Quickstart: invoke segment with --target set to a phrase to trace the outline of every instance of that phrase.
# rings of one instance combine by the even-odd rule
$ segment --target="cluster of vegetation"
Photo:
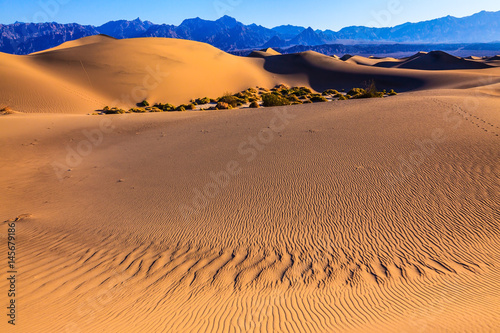
[[[378,91],[375,86],[374,82],[372,82],[366,89],[360,88],[353,88],[348,93],[343,93],[333,89],[328,89],[319,94],[306,87],[289,87],[285,85],[278,85],[271,89],[261,88],[250,88],[235,94],[229,92],[218,98],[212,99],[207,97],[192,99],[189,104],[184,104],[177,106],[167,103],[157,103],[151,106],[149,102],[145,100],[137,104],[137,107],[126,110],[116,107],[104,107],[101,113],[108,114],[137,113],[156,112],[167,112],[193,110],[227,110],[240,107],[247,104],[249,108],[259,108],[261,104],[265,107],[280,106],[324,102],[335,99],[344,100],[362,98],[380,98],[387,95],[392,96],[398,94],[392,89],[388,92],[384,91]]]

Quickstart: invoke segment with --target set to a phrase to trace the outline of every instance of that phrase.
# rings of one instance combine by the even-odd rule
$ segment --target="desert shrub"
[[[311,100],[307,99],[308,100],[305,100],[301,103],[306,104],[311,104],[312,103]]]
[[[338,100],[348,100],[349,98],[341,94],[339,94],[335,97],[338,97]]]
[[[329,89],[325,90],[322,94],[323,96],[330,95],[337,95],[339,92],[336,90],[332,89]]]
[[[121,114],[126,113],[126,111],[120,108],[116,107],[111,107],[113,108],[108,108],[108,110],[104,110],[103,108],[103,112],[106,114]]]
[[[217,100],[215,99],[210,99],[210,103],[217,103]]]
[[[190,105],[189,103],[186,107],[187,110],[194,110],[196,109],[196,105],[192,103]]]
[[[168,103],[164,104],[160,103],[158,103],[153,106],[163,111],[172,111],[176,109],[177,108],[173,105]]]
[[[175,110],[176,111],[187,111],[185,110],[190,109],[190,106],[185,104],[182,104],[178,106]]]
[[[229,103],[223,102],[218,102],[216,108],[216,109],[221,110],[225,110],[234,108]]]
[[[249,98],[253,96],[254,95],[246,91],[242,91],[244,92],[240,92],[234,95],[234,97],[238,98],[240,103],[247,102],[248,102]]]
[[[152,107],[149,111],[150,112],[161,112],[164,111],[156,107]]]
[[[253,101],[250,105],[249,107],[252,108],[259,108],[260,106],[258,102],[257,101]]]
[[[350,96],[350,97],[354,99],[367,98],[380,98],[384,96],[383,92],[380,92],[376,90],[377,89],[373,87],[375,86],[371,87],[367,90],[360,88],[354,88],[346,94]]]
[[[263,104],[265,107],[278,106],[290,105],[290,101],[287,99],[279,95],[271,93],[272,94],[265,94],[262,96]]]
[[[290,89],[287,85],[283,84],[278,84],[280,85],[277,85],[270,90],[272,91],[279,92],[284,91],[288,91]]]
[[[325,97],[321,96],[312,96],[310,100],[310,101],[315,103],[318,102],[327,102],[327,99]]]
[[[196,103],[199,105],[207,104],[210,103],[211,100],[207,97],[203,97],[205,98],[200,98],[196,99]]]
[[[358,88],[354,88],[347,94],[349,95],[353,98],[382,98],[384,95],[384,93],[377,90],[374,81],[371,81],[367,87],[366,89]]]
[[[313,93],[312,92],[311,89],[310,89],[306,87],[294,87],[289,90],[289,94],[292,94],[298,96],[306,96]]]
[[[218,100],[218,102],[220,102],[228,104],[232,106],[233,107],[237,107],[239,102],[240,103],[246,102],[237,97],[232,95],[229,96],[225,95],[227,96],[220,97]]]
[[[137,113],[145,113],[147,110],[144,108],[132,108],[128,110],[130,111],[128,112]]]
[[[285,97],[292,103],[301,103],[299,98],[295,95],[289,95]]]
[[[360,95],[365,94],[366,94],[366,90],[365,90],[361,88],[355,88],[351,89],[348,93],[347,91],[347,95],[352,96]]]
[[[143,101],[137,104],[137,106],[144,107],[150,106],[149,102],[147,100],[143,100]]]
[[[247,91],[252,94],[257,94],[258,92],[258,90],[254,88],[248,88]]]
[[[395,89],[391,89],[388,94],[389,96],[393,96],[399,94],[393,90]]]
[[[260,98],[256,96],[254,97],[249,98],[249,102],[252,102],[250,103],[260,100]]]
[[[103,109],[103,111],[109,111],[110,110],[109,106],[105,106]]]

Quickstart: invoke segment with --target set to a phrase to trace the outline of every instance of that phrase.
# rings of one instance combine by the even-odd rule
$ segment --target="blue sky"
[[[32,22],[54,21],[61,23],[75,23],[99,25],[111,20],[141,18],[155,23],[180,24],[183,19],[197,17],[213,20],[224,15],[229,15],[246,24],[254,23],[268,27],[286,24],[310,26],[316,29],[327,29],[338,30],[343,27],[353,25],[376,26],[392,26],[407,22],[416,22],[450,15],[458,17],[467,16],[482,10],[500,11],[500,0],[455,1],[451,0],[383,0],[323,1],[311,0],[307,1],[287,0],[266,1],[262,0],[194,0],[160,1],[144,0],[140,1],[122,0],[87,0],[83,1],[73,0],[0,0],[0,23],[7,24],[17,21]]]

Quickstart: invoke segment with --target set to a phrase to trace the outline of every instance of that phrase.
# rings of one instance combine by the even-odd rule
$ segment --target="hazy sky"
[[[229,15],[246,24],[254,23],[268,27],[286,24],[310,26],[316,29],[327,29],[338,30],[343,27],[353,25],[376,26],[392,26],[407,22],[416,22],[450,15],[458,17],[467,16],[482,10],[500,11],[500,0],[467,0],[463,1],[449,0],[385,0],[323,1],[311,0],[307,1],[287,0],[268,1],[262,0],[179,0],[175,1],[127,0],[0,0],[0,23],[7,24],[17,21],[30,22],[49,22],[90,24],[99,25],[111,20],[141,18],[155,23],[180,24],[183,19],[197,17],[213,20],[225,15]]]

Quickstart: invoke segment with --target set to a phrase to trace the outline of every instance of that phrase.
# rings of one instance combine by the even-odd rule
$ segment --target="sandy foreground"
[[[62,61],[51,60],[42,67],[35,55],[23,57],[0,55],[13,63],[2,68],[3,73],[25,66],[39,69],[16,72],[38,94],[47,93],[43,113],[36,113],[35,99],[20,84],[11,89],[2,81],[2,94],[19,113],[0,116],[0,183],[2,203],[0,213],[2,244],[7,244],[8,224],[16,220],[16,327],[7,324],[7,259],[3,259],[0,288],[3,312],[0,330],[28,332],[471,332],[500,331],[500,88],[498,67],[433,71],[375,66],[381,62],[324,64],[313,54],[305,54],[298,60],[284,55],[283,61],[315,63],[316,69],[301,70],[308,75],[283,73],[269,56],[243,59],[257,77],[243,84],[271,85],[282,79],[317,87],[327,83],[321,73],[355,68],[358,74],[384,75],[394,85],[399,77],[401,89],[409,92],[385,99],[354,100],[259,109],[94,116],[86,115],[122,93],[102,80],[103,89],[87,89],[75,80],[69,83],[61,75],[71,75],[71,60],[66,71],[54,73]],[[53,80],[82,94],[60,93],[58,100],[52,85],[37,85],[30,77],[42,81]],[[211,85],[212,91],[196,91],[200,94],[216,96],[219,91],[245,89],[238,80],[225,86]],[[64,106],[83,100],[89,103],[70,109]],[[411,92],[411,82],[420,82],[420,90]],[[234,70],[249,71],[236,63]],[[57,52],[74,52],[74,46]],[[242,59],[223,54],[236,62]],[[184,91],[178,103],[189,94]]]

